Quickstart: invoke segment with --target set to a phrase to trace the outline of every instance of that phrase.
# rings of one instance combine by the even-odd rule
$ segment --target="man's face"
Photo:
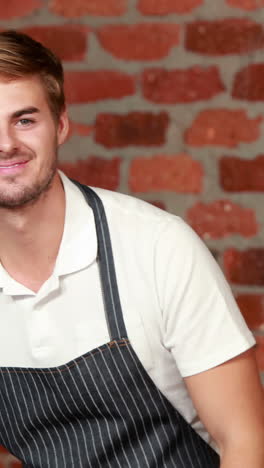
[[[43,85],[38,77],[28,77],[10,81],[0,77],[0,207],[18,207],[37,199],[39,195],[48,189],[56,172],[58,146],[65,141],[68,129],[68,120],[64,111],[56,124],[50,110]]]

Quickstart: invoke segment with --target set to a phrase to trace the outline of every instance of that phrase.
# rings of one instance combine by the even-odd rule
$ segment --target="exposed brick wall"
[[[263,244],[264,162],[263,146],[264,66],[263,54],[264,46],[264,0],[256,0],[106,0],[9,0],[0,2],[0,14],[1,28],[16,28],[27,32],[53,49],[64,61],[66,73],[65,83],[71,122],[70,137],[61,152],[61,166],[67,174],[85,183],[135,195],[185,218],[205,241],[225,272],[247,322],[256,335],[258,345],[257,352],[259,366],[264,379],[264,248]],[[10,455],[2,452],[0,456],[0,468],[19,466]]]

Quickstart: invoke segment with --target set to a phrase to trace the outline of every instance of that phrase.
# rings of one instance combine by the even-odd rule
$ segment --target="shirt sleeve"
[[[180,372],[183,377],[189,376],[212,368],[238,355],[253,346],[255,342],[253,335],[249,330],[239,310],[230,288],[220,268],[205,245],[187,224],[179,218],[175,217],[166,224],[156,244],[155,271],[158,295],[162,312],[163,334],[163,345],[172,352]]]

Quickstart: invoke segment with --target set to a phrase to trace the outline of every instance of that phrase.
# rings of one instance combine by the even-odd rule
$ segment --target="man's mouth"
[[[21,160],[23,161],[19,161],[7,162],[9,161],[4,162],[0,162],[0,168],[4,168],[15,167],[26,163],[27,162],[29,161],[25,160]]]
[[[28,160],[15,160],[13,161],[0,161],[0,170],[1,174],[10,174],[18,172],[16,171],[21,171],[27,164],[30,161]]]

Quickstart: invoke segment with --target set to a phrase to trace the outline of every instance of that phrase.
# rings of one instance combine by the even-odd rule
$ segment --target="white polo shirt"
[[[198,418],[184,384],[183,378],[209,369],[226,361],[245,351],[256,342],[246,326],[220,269],[198,236],[179,218],[135,198],[100,189],[95,189],[104,204],[109,225],[123,315],[131,343],[147,371],[159,389],[179,411],[207,441],[212,442]],[[11,278],[0,264],[0,366],[37,367],[51,367],[61,365],[109,341],[109,337],[103,304],[97,261],[97,241],[93,213],[79,190],[64,174],[60,173],[66,195],[66,210],[64,232],[53,274],[36,294]]]

